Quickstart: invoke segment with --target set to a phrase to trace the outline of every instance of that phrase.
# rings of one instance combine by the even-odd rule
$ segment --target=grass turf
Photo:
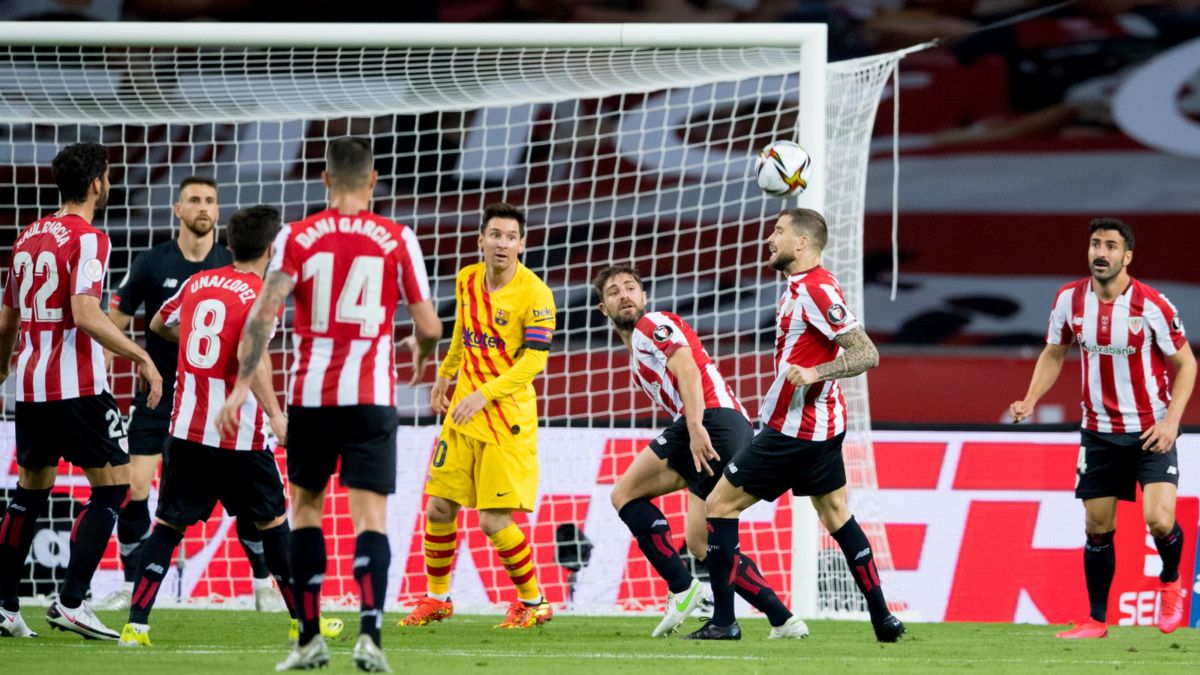
[[[445,673],[586,675],[592,673],[682,673],[855,672],[921,673],[933,671],[1010,672],[1200,672],[1200,632],[1185,628],[1167,636],[1150,627],[1113,628],[1107,640],[1056,641],[1053,627],[997,624],[913,624],[899,644],[879,645],[865,622],[810,621],[811,637],[805,640],[765,640],[769,627],[763,618],[742,620],[743,638],[740,642],[696,642],[648,637],[658,619],[650,617],[558,617],[543,627],[528,631],[498,631],[491,627],[500,617],[459,615],[445,623],[414,629],[397,628],[398,613],[388,614],[383,636],[385,649],[395,672]],[[287,615],[234,611],[162,610],[153,612],[150,649],[124,649],[111,642],[85,641],[73,634],[49,630],[36,606],[24,609],[26,620],[42,637],[32,640],[0,639],[0,671],[22,675],[103,673],[107,675],[214,673],[225,675],[273,672],[273,665],[286,654]],[[349,654],[358,628],[356,615],[336,614],[346,621],[345,634],[331,643],[332,671],[353,672]],[[114,629],[123,625],[124,613],[100,612],[101,620]],[[689,630],[700,625],[694,619],[685,625]]]

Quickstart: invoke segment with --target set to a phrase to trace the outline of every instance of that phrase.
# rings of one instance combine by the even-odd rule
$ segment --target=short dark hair
[[[274,240],[280,229],[280,212],[272,206],[262,204],[237,210],[230,218],[226,235],[228,246],[233,254],[235,261],[244,262],[254,260],[262,256]]]
[[[809,236],[811,241],[821,250],[825,248],[828,238],[828,228],[825,220],[821,214],[815,210],[804,208],[789,208],[782,210],[779,217],[788,216],[793,226],[798,233]]]
[[[333,185],[339,189],[356,190],[364,188],[367,184],[368,178],[373,167],[373,156],[371,143],[367,138],[348,136],[337,138],[329,142],[326,149],[326,170]]]
[[[644,288],[641,276],[639,272],[632,264],[624,263],[619,263],[610,266],[600,271],[595,277],[593,281],[593,285],[600,299],[603,300],[604,294],[604,288],[609,281],[616,276],[627,275],[633,278],[639,286]]]
[[[1098,231],[1103,230],[1117,231],[1124,239],[1126,250],[1133,251],[1135,243],[1135,237],[1132,229],[1129,225],[1118,219],[1114,218],[1096,218],[1091,221],[1090,226],[1090,233],[1093,234]]]
[[[481,233],[485,232],[489,221],[494,218],[515,219],[518,224],[519,235],[524,237],[525,231],[525,216],[520,208],[504,202],[495,202],[485,206],[481,224]]]
[[[63,203],[81,203],[86,202],[90,185],[94,180],[102,178],[109,164],[107,148],[102,143],[82,142],[67,146],[57,154],[52,163],[52,172]]]
[[[184,189],[191,185],[205,185],[215,190],[218,190],[218,183],[214,178],[207,176],[193,175],[183,179],[179,185],[179,192],[181,195]]]

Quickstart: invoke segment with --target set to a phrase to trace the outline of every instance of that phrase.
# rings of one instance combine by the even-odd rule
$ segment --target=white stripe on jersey
[[[88,261],[97,258],[98,241],[95,233],[84,233],[79,238],[79,252],[78,264],[82,265]],[[88,278],[86,273],[81,273],[76,275],[76,283],[73,290],[73,294],[87,293],[96,282]]]
[[[404,288],[404,278],[405,268],[403,264],[397,266],[397,281],[400,292],[400,296],[406,304],[414,304],[430,297],[431,296],[427,274],[423,262],[423,254],[415,234],[411,228],[404,226],[402,230],[402,237],[407,253],[407,262],[411,269],[422,294],[422,298],[408,298]]]
[[[250,450],[253,446],[253,441],[257,430],[258,414],[258,406],[257,399],[251,395],[246,397],[239,411],[238,430],[235,449],[240,450]]]
[[[358,393],[361,377],[361,367],[363,358],[372,347],[372,341],[366,340],[352,340],[338,374],[337,401],[337,406],[348,406],[358,404]],[[310,369],[310,375],[314,372]]]
[[[305,407],[321,407],[322,391],[325,373],[331,361],[334,344],[332,338],[310,338],[309,359],[305,375],[302,382],[301,401],[299,405]],[[298,348],[296,353],[300,354],[305,353]],[[299,337],[294,335],[295,341],[301,341]]]
[[[216,424],[216,419],[226,399],[224,379],[208,377],[207,403],[205,413],[202,444],[210,447],[219,448],[221,444],[221,436]]]
[[[376,341],[374,347],[375,353],[373,377],[374,386],[373,397],[373,403],[377,405],[391,405],[394,386],[393,379],[395,373],[394,369],[391,336],[385,334]]]
[[[268,267],[268,272],[277,271],[281,271],[285,247],[290,235],[291,226],[290,223],[285,223],[281,228],[273,244],[273,254]],[[297,279],[292,275],[293,282]]]
[[[76,398],[82,395],[79,389],[79,366],[76,361],[76,346],[77,329],[73,328],[63,331],[58,367],[60,372],[60,395],[62,399]]]
[[[194,377],[191,373],[183,372],[183,382],[176,385],[181,391],[179,408],[175,412],[172,422],[171,436],[188,441],[189,431],[191,427],[196,405],[196,393]]]
[[[92,393],[98,395],[108,390],[109,385],[108,380],[108,373],[105,361],[103,348],[93,339],[87,336],[92,341],[91,360],[93,375],[94,389]]]
[[[50,353],[54,334],[50,331],[39,331],[36,333],[38,342],[38,359],[34,369],[33,383],[34,389],[34,402],[42,402],[48,400],[46,385],[46,379]]]
[[[37,338],[32,334],[28,334],[18,359],[16,373],[16,386],[17,400],[23,402],[27,401],[24,383],[25,373],[29,365],[30,360],[34,351],[33,340]]]

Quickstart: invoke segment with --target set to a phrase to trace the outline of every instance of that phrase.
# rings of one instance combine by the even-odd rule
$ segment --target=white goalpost
[[[380,175],[373,210],[413,227],[423,247],[440,316],[453,317],[453,275],[477,258],[475,239],[483,204],[504,199],[527,209],[529,224],[524,262],[554,289],[559,323],[550,364],[539,379],[541,488],[538,508],[518,521],[532,539],[539,578],[550,601],[580,613],[659,610],[666,591],[607,502],[613,482],[639,448],[669,422],[631,384],[626,356],[596,308],[589,279],[608,263],[633,261],[647,278],[652,308],[676,312],[690,322],[747,407],[755,411],[770,381],[775,304],[783,286],[763,261],[767,231],[782,207],[800,205],[824,212],[832,230],[825,258],[858,316],[863,317],[862,224],[867,158],[877,103],[899,53],[827,65],[825,26],[805,24],[369,24],[37,23],[0,23],[0,220],[5,263],[17,231],[59,204],[48,164],[58,150],[75,141],[100,141],[111,149],[113,195],[101,225],[114,242],[107,288],[114,290],[137,253],[176,235],[172,210],[179,181],[195,173],[217,179],[223,219],[245,205],[272,204],[293,221],[324,205],[323,143],[348,133],[371,138]],[[773,585],[801,616],[855,616],[865,611],[844,560],[806,501],[786,497],[745,513],[741,541]],[[440,422],[430,417],[426,385],[398,390],[401,424],[396,495],[389,500],[392,608],[425,592],[420,540],[424,472]],[[219,511],[185,538],[180,563],[164,583],[163,603],[243,607],[251,594],[248,569],[227,516]],[[865,375],[845,384],[850,423],[845,452],[853,509],[872,540],[889,599],[903,603],[903,590],[887,586],[890,555],[876,488]],[[88,489],[81,473],[64,474],[31,554],[23,595],[47,594],[66,570],[66,532]],[[502,567],[468,513],[461,523],[453,592],[458,610],[489,611],[512,592]],[[797,140],[815,158],[810,190],[787,202],[760,193],[750,170],[759,148],[776,139]],[[329,497],[327,602],[337,606],[351,596],[353,539],[343,490],[335,483]],[[5,384],[0,437],[0,500],[15,484],[11,381]],[[113,543],[92,586],[98,596],[120,585]],[[659,500],[682,547],[684,498],[676,494]],[[118,398],[127,402],[133,369],[118,359],[111,379]],[[286,322],[274,352],[280,391],[288,368]],[[410,330],[401,310],[398,337]]]

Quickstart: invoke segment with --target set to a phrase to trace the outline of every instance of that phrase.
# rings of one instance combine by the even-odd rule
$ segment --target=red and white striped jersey
[[[285,225],[277,238],[270,270],[289,274],[294,282],[295,311],[289,404],[307,407],[366,405],[394,406],[395,384],[393,321],[396,306],[402,299],[408,306],[431,298],[423,256],[413,230],[368,211],[348,215],[328,208],[301,221]]]
[[[1080,344],[1081,358],[1083,428],[1100,433],[1140,433],[1164,417],[1170,398],[1170,385],[1166,357],[1174,354],[1188,342],[1180,316],[1170,301],[1150,286],[1133,279],[1126,290],[1111,303],[1102,302],[1095,293],[1089,277],[1065,285],[1059,290],[1051,311],[1046,341],[1050,344],[1068,344],[1073,340]]]
[[[237,380],[239,365],[237,352],[243,328],[253,304],[261,290],[264,281],[257,275],[227,266],[198,273],[186,280],[178,292],[163,304],[158,313],[166,326],[179,326],[179,346],[173,407],[170,429],[173,437],[208,446],[234,450],[262,450],[266,448],[266,416],[253,395],[247,397],[240,410],[237,437],[222,438],[215,424],[216,417]]]
[[[787,381],[785,376],[790,365],[813,367],[834,360],[842,349],[834,339],[861,325],[848,307],[838,282],[828,270],[819,266],[788,277],[786,290],[780,300],[777,310],[777,325],[774,355],[775,378],[762,403],[760,417],[764,423],[783,434],[803,440],[820,441],[827,440],[846,430],[846,407],[841,388],[836,380],[823,381],[804,388],[799,388]]]
[[[685,412],[676,376],[667,369],[667,361],[680,347],[689,347],[700,374],[705,408],[727,408],[735,410],[748,417],[746,411],[709,356],[691,327],[676,314],[665,312],[652,312],[644,315],[637,323],[631,337],[632,360],[631,365],[635,379],[650,399],[661,406],[676,420]]]
[[[23,402],[55,401],[102,394],[108,389],[103,349],[93,338],[76,327],[71,307],[71,295],[84,295],[101,298],[110,249],[108,236],[77,215],[51,215],[34,222],[23,230],[15,240],[3,301],[5,306],[19,310],[21,320],[15,380],[17,400]]]

